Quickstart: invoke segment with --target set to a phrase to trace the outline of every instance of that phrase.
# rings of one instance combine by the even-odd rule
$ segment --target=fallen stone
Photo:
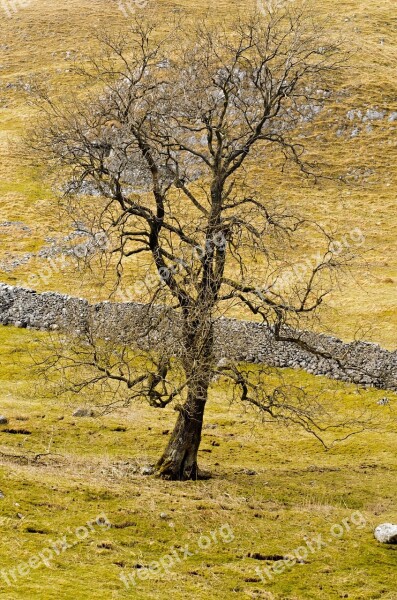
[[[84,408],[78,408],[73,414],[72,416],[75,417],[92,417],[96,415],[92,409]]]
[[[381,111],[373,109],[368,109],[365,116],[364,115],[363,121],[370,120],[379,120],[384,118],[386,114],[386,112],[382,110]]]
[[[385,397],[382,397],[377,403],[377,404],[382,406],[390,404],[390,402],[389,398]]]
[[[374,531],[374,535],[377,540],[381,543],[390,544],[397,544],[397,524],[385,523],[377,526]]]
[[[8,418],[2,415],[0,417],[0,425],[3,425],[8,424],[9,421]]]
[[[141,474],[147,476],[152,475],[154,472],[154,467],[150,466],[146,466],[141,469]]]
[[[243,474],[251,476],[257,475],[257,472],[255,470],[244,468],[242,468],[236,473]]]

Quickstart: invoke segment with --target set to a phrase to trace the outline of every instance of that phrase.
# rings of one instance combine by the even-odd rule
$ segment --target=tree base
[[[177,421],[166,448],[156,467],[157,476],[165,480],[180,481],[208,479],[209,475],[201,471],[198,466],[198,452],[200,444],[205,403],[205,399],[197,398],[197,395],[190,395],[184,406],[179,408],[179,413]],[[206,381],[201,387],[206,390]]]
[[[155,473],[157,478],[170,481],[190,481],[207,480],[211,479],[212,475],[209,471],[202,470],[196,465],[191,469],[188,470],[179,468],[175,468],[175,465],[169,464],[164,463],[158,464]]]

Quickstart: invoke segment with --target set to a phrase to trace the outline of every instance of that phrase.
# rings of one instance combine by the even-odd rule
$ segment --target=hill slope
[[[335,175],[347,173],[349,184],[338,189],[322,185],[314,189],[302,189],[282,180],[279,174],[264,167],[267,178],[273,179],[275,188],[292,202],[338,230],[337,239],[354,245],[354,232],[361,231],[363,259],[342,283],[342,288],[333,299],[333,311],[326,316],[325,323],[332,332],[350,340],[361,327],[360,335],[395,349],[397,264],[396,237],[397,214],[395,192],[397,181],[396,169],[397,91],[395,68],[397,57],[397,19],[393,0],[385,0],[376,3],[352,0],[348,2],[313,1],[313,11],[326,18],[331,31],[339,30],[349,41],[349,46],[354,50],[349,67],[345,72],[332,115],[320,115],[311,139],[313,153],[324,158]],[[70,69],[75,52],[93,51],[92,32],[94,28],[120,29],[127,28],[131,17],[120,9],[120,2],[73,0],[60,7],[51,0],[33,0],[25,7],[2,18],[0,81],[0,263],[2,281],[15,284],[27,284],[39,290],[51,289],[85,295],[93,300],[102,296],[101,286],[91,280],[77,281],[60,260],[53,265],[48,265],[49,247],[61,237],[53,193],[44,182],[41,171],[30,166],[29,157],[22,153],[20,140],[27,126],[34,121],[35,115],[24,92],[30,75],[49,76],[59,93],[75,84]],[[241,4],[234,1],[191,3],[160,0],[155,4],[150,2],[137,12],[153,9],[164,23],[175,14],[185,14],[184,18],[199,19],[207,10],[211,18],[232,18]],[[124,8],[136,5],[124,1]]]

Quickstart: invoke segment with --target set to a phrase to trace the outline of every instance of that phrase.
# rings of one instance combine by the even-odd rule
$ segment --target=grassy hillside
[[[298,181],[286,181],[268,165],[260,165],[261,173],[288,202],[317,217],[337,231],[337,240],[350,239],[351,232],[360,229],[365,240],[359,250],[364,254],[331,302],[332,310],[326,316],[324,325],[348,340],[360,329],[365,332],[365,337],[395,349],[397,261],[395,250],[396,209],[396,167],[397,90],[395,77],[397,24],[393,0],[385,0],[376,3],[352,0],[348,2],[312,1],[313,11],[326,20],[331,32],[340,31],[353,53],[331,112],[318,116],[315,130],[309,138],[312,154],[324,160],[333,174],[347,174],[348,185],[338,187],[322,184],[310,190]],[[75,52],[94,52],[92,33],[94,28],[117,30],[128,27],[129,21],[116,2],[73,0],[60,7],[50,0],[32,0],[27,7],[2,20],[0,86],[0,255],[1,280],[8,282],[29,285],[38,289],[55,289],[97,298],[104,294],[102,287],[91,280],[74,277],[61,261],[49,266],[47,257],[38,255],[40,250],[51,245],[55,238],[62,238],[54,195],[40,170],[31,168],[29,158],[22,151],[20,138],[36,117],[23,89],[31,74],[49,76],[58,94],[76,83],[70,71]],[[241,3],[231,1],[195,3],[161,1],[149,2],[145,10],[153,9],[164,23],[175,14],[183,14],[185,19],[198,19],[208,11],[209,17],[226,19],[234,17]]]
[[[379,425],[326,451],[307,434],[258,421],[241,406],[229,403],[221,380],[212,386],[200,455],[201,466],[212,470],[214,478],[205,482],[169,483],[144,476],[141,471],[159,457],[176,416],[172,408],[156,412],[142,403],[106,417],[76,418],[71,415],[82,399],[54,397],[31,372],[32,356],[39,354],[44,333],[4,327],[0,329],[0,410],[10,421],[0,427],[0,595],[8,600],[77,600],[139,598],[213,600],[233,598],[275,600],[397,600],[396,546],[382,546],[373,539],[373,527],[380,522],[397,522],[395,409],[397,396],[387,392],[390,405],[376,404],[386,394],[378,390],[364,390],[299,372],[285,371],[287,379],[305,386],[338,410],[371,405]],[[313,188],[285,180],[267,164],[255,167],[290,202],[336,229],[338,239],[353,240],[350,234],[359,228],[364,238],[362,259],[342,282],[321,325],[349,340],[359,327],[364,336],[395,350],[397,261],[396,249],[397,119],[397,84],[394,71],[397,60],[397,18],[394,0],[313,0],[313,11],[326,18],[330,31],[340,30],[354,51],[331,112],[320,115],[310,138],[313,156],[322,157],[333,174],[347,174],[348,184],[337,187],[323,183]],[[46,290],[57,290],[97,299],[104,295],[100,282],[76,276],[69,264],[56,254],[48,261],[48,248],[70,231],[59,223],[55,197],[43,170],[33,166],[22,145],[23,134],[37,117],[24,92],[31,74],[49,76],[59,95],[76,84],[70,68],[76,51],[93,51],[92,28],[124,29],[130,23],[115,0],[70,0],[65,4],[50,0],[33,0],[8,17],[0,1],[0,281]],[[207,14],[226,21],[255,1],[213,0],[149,0],[148,4],[165,24],[175,12],[193,20]],[[296,550],[304,560],[283,570],[283,561],[273,559],[292,556]]]
[[[39,349],[43,334],[3,327],[0,332],[1,411],[9,416],[11,422],[0,427],[1,483],[0,515],[2,534],[0,593],[9,600],[27,597],[33,600],[112,598],[167,599],[170,593],[177,599],[263,598],[275,600],[396,599],[396,554],[393,548],[376,543],[371,530],[380,522],[395,521],[396,436],[388,422],[395,409],[376,405],[383,392],[371,390],[357,394],[354,387],[291,372],[287,377],[305,384],[314,393],[321,391],[336,407],[370,403],[384,430],[355,437],[326,452],[310,436],[270,424],[259,424],[241,406],[225,404],[222,382],[212,388],[200,456],[201,465],[212,470],[215,478],[206,482],[169,483],[142,476],[141,469],[157,459],[176,415],[171,409],[156,412],[140,404],[106,418],[72,418],[73,399],[51,400],[26,367]],[[296,549],[304,561],[276,574],[282,563],[247,556],[290,556]],[[69,547],[57,555],[51,544],[64,537]],[[124,575],[133,577],[128,589],[119,576]],[[145,569],[155,561],[161,561],[156,572]],[[169,555],[176,551],[178,559],[169,567]],[[33,556],[37,558],[34,568],[26,567]],[[388,394],[393,408],[397,398]],[[186,544],[191,555],[183,555]]]

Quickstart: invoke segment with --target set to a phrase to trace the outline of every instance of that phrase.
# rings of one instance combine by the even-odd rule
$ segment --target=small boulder
[[[78,408],[73,414],[72,416],[75,417],[94,417],[95,415],[94,411],[92,409],[86,408]]]
[[[152,475],[155,471],[154,467],[152,466],[146,466],[141,468],[141,474],[147,476]]]
[[[237,472],[240,474],[242,474],[252,476],[257,475],[257,472],[255,470],[244,468],[241,469]]]
[[[397,544],[397,524],[385,523],[377,526],[374,531],[374,535],[377,540],[381,543],[390,544]]]
[[[383,397],[376,403],[381,406],[389,405],[390,403],[390,402],[389,398],[385,397]]]
[[[225,357],[221,357],[217,364],[217,368],[221,368],[229,366],[230,362],[231,361],[227,358]]]
[[[8,424],[9,421],[8,418],[2,415],[0,415],[0,425],[4,425]]]

